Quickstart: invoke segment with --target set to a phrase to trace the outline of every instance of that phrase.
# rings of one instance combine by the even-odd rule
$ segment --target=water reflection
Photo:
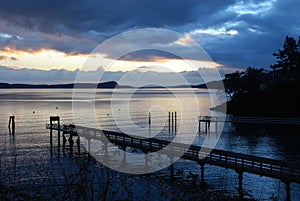
[[[36,178],[44,181],[46,180],[38,176],[38,171],[48,169],[59,169],[58,164],[66,163],[67,158],[57,157],[59,162],[55,162],[55,167],[51,167],[49,152],[49,131],[45,129],[45,124],[49,122],[49,116],[60,116],[64,123],[73,123],[72,104],[72,90],[59,90],[0,90],[0,144],[5,151],[1,156],[2,172],[9,170],[12,183],[17,182],[29,182]],[[226,123],[216,148],[238,152],[299,163],[300,159],[300,139],[297,128],[291,127],[276,126],[276,127],[237,125]],[[137,93],[132,97],[130,105],[130,115],[135,125],[145,129],[144,137],[153,136],[159,128],[166,135],[158,137],[174,138],[169,132],[168,121],[168,111],[178,111],[178,127],[181,127],[180,105],[173,99],[171,94],[163,91],[149,90],[148,93],[144,90]],[[252,193],[255,197],[267,200],[273,194],[282,199],[285,195],[285,187],[283,183],[273,179],[245,174],[244,179],[244,188]],[[112,115],[111,100],[111,90],[98,90],[96,97],[97,120],[103,129],[119,131]],[[236,191],[237,186],[237,174],[233,171],[215,167],[207,167],[205,171],[207,182],[217,188]],[[183,106],[192,114],[188,122],[197,125],[193,118],[199,115],[217,115],[209,109],[210,102],[208,92],[200,89],[196,92],[199,102],[199,111],[196,111],[187,104]],[[199,165],[181,160],[175,164],[175,172],[180,170],[199,173]],[[122,114],[125,110],[122,109],[122,95],[126,94],[126,90],[119,90],[120,98],[116,101],[114,109],[116,113]],[[15,134],[7,128],[9,115],[16,115]],[[292,199],[296,200],[300,198],[300,186],[292,184]],[[152,108],[151,113],[151,128],[148,123],[149,109],[154,104],[161,105],[168,109]],[[186,97],[188,104],[189,92],[180,89],[178,93]],[[194,143],[200,145],[204,136],[196,136]],[[121,126],[127,127],[127,118],[121,118]],[[120,160],[125,165],[130,165],[124,160],[124,155],[118,155]],[[170,159],[158,155],[162,161]],[[169,170],[158,174],[169,175]],[[5,141],[5,136],[9,136],[9,142]],[[29,174],[28,170],[38,170]],[[188,133],[181,137],[189,137]],[[55,154],[51,160],[56,160]],[[74,168],[70,162],[70,169]],[[80,112],[85,113],[84,108]],[[119,154],[116,149],[115,155]],[[62,173],[53,172],[58,175]],[[145,160],[140,164],[144,165]],[[161,124],[166,126],[161,128]],[[131,126],[126,128],[130,130]],[[6,155],[10,157],[2,157]]]

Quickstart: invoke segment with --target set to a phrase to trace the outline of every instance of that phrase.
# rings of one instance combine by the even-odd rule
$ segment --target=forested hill
[[[113,81],[109,81],[111,82],[105,82],[97,84],[89,83],[80,83],[74,84],[76,83],[64,84],[56,84],[52,85],[44,84],[39,85],[31,84],[16,84],[0,83],[0,89],[21,88],[40,88],[38,89],[45,88],[74,88],[75,85],[77,89],[78,88],[95,88],[96,84],[97,86],[97,88],[113,88],[120,87],[117,82]]]
[[[224,83],[226,92],[231,99],[227,103],[227,113],[228,113],[238,116],[259,116],[282,117],[300,117],[300,105],[299,107],[300,99],[299,93],[300,79],[300,36],[298,42],[293,38],[287,36],[282,49],[272,55],[277,59],[276,64],[270,65],[271,71],[249,67],[244,72],[236,72],[225,75]],[[213,108],[219,110],[224,110],[225,104]]]

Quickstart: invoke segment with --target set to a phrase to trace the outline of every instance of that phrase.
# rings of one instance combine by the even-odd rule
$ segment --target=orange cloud
[[[12,57],[1,55],[0,56],[0,61],[17,61],[18,59],[18,58],[11,56]]]

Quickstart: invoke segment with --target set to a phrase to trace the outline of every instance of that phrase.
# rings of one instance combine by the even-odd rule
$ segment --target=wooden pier
[[[60,134],[62,131],[63,149],[64,150],[65,150],[67,140],[69,143],[70,151],[73,152],[73,148],[74,142],[73,137],[77,138],[76,142],[79,155],[80,153],[80,137],[79,137],[74,125],[63,125],[61,128],[60,123],[60,117],[58,116],[51,116],[50,119],[50,124],[47,124],[45,128],[50,129],[50,145],[51,151],[53,148],[53,130],[56,130],[57,132],[57,136],[58,150],[60,150],[60,140],[61,136]],[[57,124],[52,123],[54,122],[57,122]]]
[[[251,117],[231,116],[199,116],[198,119],[198,126],[199,134],[201,131],[201,123],[205,123],[205,133],[208,133],[210,130],[211,124],[215,124],[215,129],[217,132],[218,123],[223,123],[227,122],[239,124],[250,124],[271,125],[280,125],[299,126],[300,124],[300,118],[283,118],[263,117]]]
[[[91,140],[99,140],[105,143],[107,148],[107,143],[111,143],[119,146],[126,150],[126,147],[129,147],[142,150],[144,153],[161,151],[159,153],[166,154],[172,161],[176,156],[188,160],[195,161],[200,165],[201,181],[204,182],[205,175],[204,174],[204,168],[206,164],[232,169],[236,171],[238,175],[239,185],[239,192],[242,192],[242,186],[243,174],[244,172],[278,179],[286,184],[286,200],[290,201],[290,192],[291,188],[290,185],[292,182],[300,184],[300,165],[284,162],[277,160],[250,155],[215,149],[212,150],[204,147],[193,145],[189,146],[185,144],[172,142],[155,138],[141,139],[139,136],[129,135],[122,133],[79,126],[69,125],[63,125],[62,127],[52,124],[47,124],[47,129],[62,131],[71,135],[69,136],[78,136],[85,138],[88,142]],[[174,169],[171,165],[171,175],[174,175]],[[145,158],[145,164],[148,162]],[[78,141],[78,147],[79,145],[79,139]]]

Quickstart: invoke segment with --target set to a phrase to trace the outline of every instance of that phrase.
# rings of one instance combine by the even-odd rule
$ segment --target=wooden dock
[[[122,133],[79,126],[69,125],[64,125],[60,127],[56,124],[47,124],[46,127],[51,130],[57,130],[58,132],[62,132],[70,135],[69,142],[72,142],[72,138],[75,136],[78,138],[77,143],[79,148],[80,138],[81,137],[85,138],[89,143],[92,140],[100,140],[101,142],[114,144],[124,148],[129,147],[142,150],[145,153],[165,150],[159,153],[168,155],[169,158],[173,160],[174,157],[179,157],[188,160],[195,161],[200,165],[201,175],[201,181],[204,181],[204,166],[208,164],[235,170],[238,174],[239,182],[239,190],[242,190],[243,172],[279,179],[286,184],[286,200],[290,201],[290,183],[300,183],[300,165],[284,162],[277,160],[250,155],[221,150],[215,149],[212,150],[204,147],[193,145],[189,146],[181,143],[170,143],[170,141],[153,138],[141,139],[139,136],[129,135]],[[64,147],[66,142],[65,136],[63,133]],[[74,145],[70,143],[70,147]],[[170,171],[174,171],[173,167]],[[175,173],[171,172],[171,176]]]
[[[215,129],[217,132],[218,123],[224,123],[228,122],[238,124],[249,124],[270,125],[281,125],[296,126],[300,126],[300,118],[284,118],[264,117],[252,117],[232,116],[199,116],[198,119],[198,130],[200,134],[201,130],[201,123],[205,123],[205,133],[208,133],[210,130],[211,124],[215,124]]]
[[[198,119],[199,121],[204,122],[210,121],[211,122],[227,122],[238,123],[257,124],[268,124],[287,125],[300,125],[300,118],[284,118],[264,117],[252,117],[232,116],[220,117],[218,116],[199,116]]]

